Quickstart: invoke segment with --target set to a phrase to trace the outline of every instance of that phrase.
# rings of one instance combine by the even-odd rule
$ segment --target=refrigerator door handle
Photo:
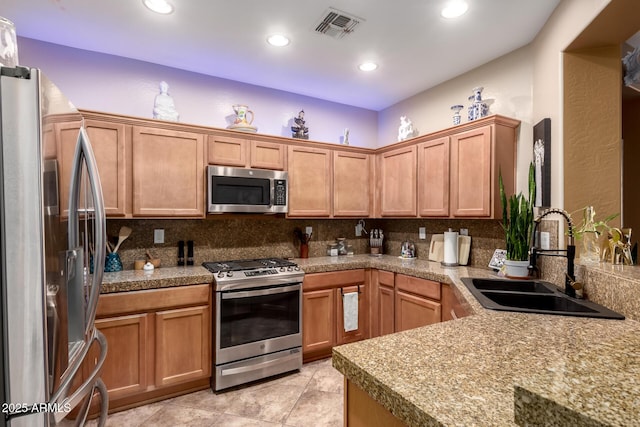
[[[58,389],[56,393],[51,399],[52,403],[60,403],[61,408],[67,406],[73,408],[90,392],[92,392],[98,380],[107,355],[107,342],[105,337],[98,329],[93,329],[92,338],[83,350],[82,357],[76,359],[76,366],[72,366],[72,372],[79,372],[79,371],[91,348],[94,341],[97,341],[99,349],[99,356],[92,371],[85,381],[74,391],[72,395],[65,397],[73,382],[75,374],[67,376]],[[68,414],[64,412],[57,412],[53,414],[56,424],[63,419]],[[103,397],[102,402],[103,411],[105,411],[104,407],[108,407],[108,400]]]
[[[78,226],[79,216],[78,206],[80,198],[82,170],[84,163],[88,176],[92,194],[95,219],[94,251],[94,265],[85,320],[85,335],[89,337],[94,327],[97,304],[103,276],[106,247],[106,220],[102,190],[98,169],[94,154],[85,129],[81,127],[79,132],[71,176],[69,199],[69,216],[68,229],[70,248],[80,246],[80,238]]]

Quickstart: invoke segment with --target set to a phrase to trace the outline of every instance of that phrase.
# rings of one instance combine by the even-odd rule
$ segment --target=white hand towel
[[[344,328],[345,332],[353,331],[358,329],[358,292],[353,292],[349,293],[345,293],[343,296],[343,306],[344,324]]]

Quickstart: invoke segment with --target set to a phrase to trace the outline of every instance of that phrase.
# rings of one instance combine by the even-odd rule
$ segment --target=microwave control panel
[[[282,206],[286,206],[287,202],[286,197],[287,191],[287,185],[286,180],[276,179],[274,182],[274,205]]]

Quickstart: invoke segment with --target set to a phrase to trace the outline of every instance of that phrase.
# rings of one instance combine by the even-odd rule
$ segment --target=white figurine
[[[160,93],[155,97],[153,113],[153,118],[156,119],[171,121],[178,121],[179,115],[175,108],[173,98],[168,93],[169,86],[167,82],[161,80],[160,87]]]
[[[401,123],[398,130],[398,141],[402,141],[412,137],[416,136],[417,133],[413,126],[412,121],[405,116],[401,116],[400,119]]]

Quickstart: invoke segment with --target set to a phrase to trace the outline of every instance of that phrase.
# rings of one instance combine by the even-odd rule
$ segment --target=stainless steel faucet
[[[575,281],[575,275],[574,270],[576,249],[574,243],[574,233],[572,221],[569,214],[564,210],[555,208],[551,208],[544,211],[534,219],[534,226],[532,232],[532,246],[529,253],[529,265],[530,275],[539,275],[539,269],[537,265],[537,256],[561,256],[567,258],[567,270],[565,274],[565,293],[571,297],[576,297],[576,290],[582,289],[582,284]],[[568,226],[568,235],[569,239],[566,249],[540,249],[536,247],[535,240],[536,233],[538,226],[543,218],[552,214],[558,214],[564,217]]]

